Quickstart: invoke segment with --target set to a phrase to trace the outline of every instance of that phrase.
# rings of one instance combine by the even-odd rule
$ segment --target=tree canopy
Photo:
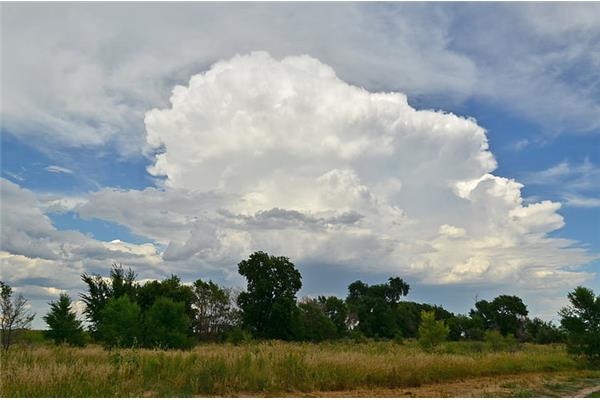
[[[238,295],[238,304],[242,312],[242,319],[245,326],[257,337],[290,340],[297,337],[300,326],[299,314],[296,303],[296,294],[302,286],[300,273],[287,257],[281,257],[271,256],[263,252],[255,252],[246,260],[241,261],[238,265],[238,272],[247,279],[247,289]]]

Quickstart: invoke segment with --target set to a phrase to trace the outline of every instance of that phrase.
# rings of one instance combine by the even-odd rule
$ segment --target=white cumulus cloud
[[[393,273],[431,284],[509,284],[519,288],[568,288],[591,277],[575,268],[594,258],[574,242],[547,235],[565,225],[558,211],[560,204],[548,201],[525,204],[521,194],[522,184],[493,174],[497,164],[488,146],[485,130],[474,120],[439,111],[417,110],[410,106],[405,95],[395,92],[371,92],[340,80],[332,68],[309,56],[292,56],[279,60],[262,51],[216,63],[205,73],[192,76],[188,85],[175,87],[168,108],[147,111],[145,118],[148,145],[158,153],[148,171],[162,180],[163,188],[129,191],[106,189],[91,195],[89,202],[76,208],[82,216],[113,220],[167,247],[162,258],[176,268],[224,268],[235,274],[235,263],[251,251],[260,249],[290,256],[300,264],[311,260],[361,270]]]

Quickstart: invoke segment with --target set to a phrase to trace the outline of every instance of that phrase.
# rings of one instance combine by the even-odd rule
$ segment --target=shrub
[[[401,331],[399,329],[395,334],[393,338],[394,343],[401,345],[404,343],[404,337]]]
[[[444,342],[448,336],[449,330],[443,321],[436,321],[434,311],[422,311],[421,316],[421,323],[418,330],[418,342],[421,347],[426,350],[432,350],[440,344]]]
[[[252,335],[247,331],[238,326],[236,326],[230,330],[227,334],[226,339],[227,342],[237,346],[243,343],[249,343],[252,339]]]
[[[485,332],[484,337],[485,342],[489,350],[494,351],[506,351],[513,352],[519,349],[520,345],[518,341],[514,335],[510,335],[504,336],[497,330],[489,330]]]
[[[367,341],[367,337],[360,331],[356,329],[355,329],[351,331],[350,330],[349,339],[355,343],[359,344],[360,343],[366,343]]]

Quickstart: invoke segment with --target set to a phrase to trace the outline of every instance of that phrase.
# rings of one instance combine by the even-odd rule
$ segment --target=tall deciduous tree
[[[27,300],[20,294],[13,300],[13,290],[9,285],[4,282],[0,281],[0,330],[2,349],[7,351],[12,344],[16,332],[20,330],[29,328],[32,320],[36,316],[27,310]]]
[[[567,295],[571,305],[561,310],[560,314],[561,318],[561,326],[567,333],[567,349],[572,353],[579,356],[583,356],[590,360],[592,363],[600,365],[600,296],[596,296],[591,289],[580,286]]]
[[[237,323],[238,317],[238,313],[233,302],[231,290],[220,286],[211,281],[206,282],[199,279],[192,284],[193,300],[192,306],[194,310],[193,323],[193,328],[194,332],[200,340],[212,340],[218,337]]]
[[[357,281],[349,285],[348,290],[347,302],[349,309],[358,321],[358,329],[367,336],[372,337],[383,337],[392,338],[398,332],[398,325],[396,309],[401,297],[407,295],[410,288],[408,284],[401,279],[396,277],[391,277],[386,284],[368,285],[360,281]]]
[[[90,330],[96,333],[101,317],[101,313],[109,301],[126,295],[130,300],[135,300],[137,286],[135,281],[136,275],[132,269],[124,269],[122,265],[113,264],[108,280],[97,274],[90,275],[88,274],[82,274],[82,279],[88,287],[88,293],[81,294],[81,298],[85,304],[85,314],[90,324]]]
[[[287,257],[275,257],[263,252],[257,252],[250,255],[249,259],[241,261],[238,265],[240,274],[247,279],[247,289],[238,296],[238,304],[242,311],[243,324],[257,337],[272,338],[290,340],[297,337],[300,322],[296,301],[296,294],[301,288],[301,274]]]
[[[470,312],[471,317],[479,317],[484,321],[485,329],[498,329],[502,335],[519,335],[524,328],[528,311],[526,306],[520,298],[516,296],[500,295],[490,302],[483,300],[476,302],[475,309]]]
[[[64,343],[77,346],[82,346],[86,343],[81,322],[77,318],[76,313],[71,308],[71,299],[66,293],[62,293],[57,301],[49,302],[50,310],[44,319],[50,329],[45,334],[57,344],[62,344]]]

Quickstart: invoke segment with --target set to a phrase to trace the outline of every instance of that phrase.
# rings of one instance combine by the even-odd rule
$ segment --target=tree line
[[[527,305],[517,296],[501,295],[489,301],[478,300],[468,314],[454,314],[437,305],[424,304],[404,300],[411,286],[399,277],[390,277],[385,283],[370,285],[359,280],[349,284],[346,299],[331,296],[297,299],[297,294],[302,286],[301,274],[287,257],[276,257],[263,252],[256,252],[238,264],[238,271],[247,281],[246,289],[239,293],[210,281],[198,280],[187,286],[175,275],[161,281],[137,282],[135,271],[114,264],[107,278],[94,273],[81,275],[88,291],[81,294],[87,327],[77,317],[68,294],[61,294],[57,300],[50,303],[50,310],[44,318],[48,326],[47,336],[56,342],[82,346],[90,339],[107,347],[189,348],[199,341],[225,340],[236,343],[252,339],[272,339],[315,342],[348,338],[359,342],[369,338],[401,342],[406,338],[416,338],[424,348],[431,349],[444,340],[485,340],[495,342],[506,340],[544,344],[564,342],[572,353],[585,356],[594,361],[600,361],[600,300],[591,289],[579,287],[568,295],[571,305],[560,311],[561,322],[559,326],[528,316]],[[26,328],[34,317],[26,309],[23,296],[12,299],[12,289],[2,281],[0,295],[2,347],[8,350],[15,330]]]

